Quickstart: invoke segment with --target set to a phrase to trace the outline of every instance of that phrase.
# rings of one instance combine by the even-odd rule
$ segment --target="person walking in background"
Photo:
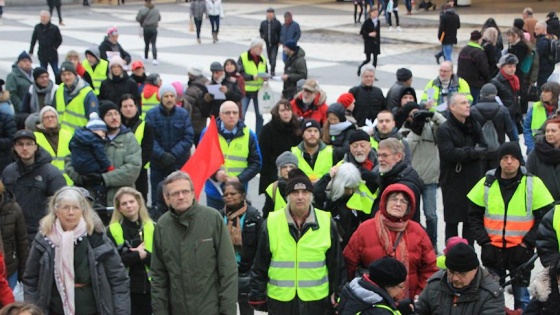
[[[560,22],[556,13],[556,12],[552,11],[548,13],[546,17],[547,31],[548,34],[554,35],[558,38],[560,38]]]
[[[201,30],[202,23],[204,15],[205,13],[208,17],[206,6],[206,4],[204,0],[193,0],[190,6],[190,17],[194,22],[196,29],[197,43],[201,44],[200,34]]]
[[[439,65],[440,59],[443,55],[445,61],[452,61],[452,56],[453,45],[457,44],[457,31],[460,27],[460,19],[453,8],[449,4],[445,4],[443,8],[443,12],[440,16],[440,20],[438,32],[438,38],[442,45],[442,50],[435,55],[436,61]]]
[[[158,22],[162,19],[159,10],[152,5],[152,0],[145,0],[144,7],[139,10],[136,19],[140,24],[143,29],[143,36],[145,45],[144,54],[144,59],[147,60],[148,58],[149,46],[151,43],[152,47],[153,64],[156,65],[158,64],[157,57],[157,50],[156,45]]]
[[[271,68],[271,75],[274,76],[275,74],[277,54],[278,52],[278,46],[280,42],[280,38],[282,26],[280,22],[275,18],[275,12],[273,8],[268,8],[266,14],[266,20],[262,21],[259,29],[260,37],[265,41],[266,45],[266,49],[270,64]]]
[[[398,0],[393,0],[393,4],[392,8],[388,8],[391,9],[386,11],[387,21],[389,25],[389,31],[391,31],[393,30],[392,21],[392,14],[394,14],[396,22],[397,29],[400,33],[402,30],[399,23],[398,8]]]
[[[216,43],[218,40],[218,36],[220,24],[220,19],[224,17],[224,13],[222,4],[222,0],[206,0],[206,8],[207,16],[210,21],[212,29],[213,43]]]
[[[287,41],[292,40],[297,44],[301,36],[301,30],[299,24],[293,20],[292,12],[288,11],[284,13],[284,19],[285,23],[282,26],[280,37],[280,42],[283,46]],[[286,61],[287,56],[283,53],[283,60]]]
[[[477,29],[470,34],[470,39],[468,43],[460,52],[458,58],[457,75],[468,83],[473,100],[471,105],[475,105],[478,101],[481,87],[493,77],[490,77],[488,60],[485,52],[481,45],[482,35]]]
[[[47,0],[47,4],[49,8],[49,14],[52,18],[53,9],[56,8],[59,20],[59,25],[63,26],[65,25],[63,22],[61,14],[61,0]]]
[[[540,89],[544,85],[555,70],[555,61],[551,55],[551,41],[550,37],[547,32],[547,26],[544,21],[537,22],[535,27],[536,45],[536,49],[538,56],[539,64],[539,68],[537,82],[537,87]]]
[[[5,5],[5,0],[0,0],[0,25],[2,25],[3,24],[2,19],[3,12],[3,8]]]
[[[366,59],[358,68],[357,75],[360,76],[361,74],[361,68],[372,60],[370,55],[373,55],[373,66],[377,68],[377,57],[380,53],[380,22],[378,18],[378,11],[372,8],[369,12],[369,18],[365,20],[365,21],[361,28],[360,33],[363,39],[364,43],[364,54],[366,55]]]
[[[297,81],[307,79],[307,66],[305,58],[305,51],[293,41],[291,40],[285,43],[283,50],[287,57],[284,69],[284,73],[281,78],[284,81],[282,93],[282,97],[288,100],[292,100],[297,92]]]
[[[13,109],[10,114],[13,116],[14,112],[20,112],[22,105],[22,101],[29,88],[33,84],[32,67],[32,57],[27,52],[23,51],[18,57],[16,62],[12,66],[12,71],[8,74],[5,82],[6,84],[6,90],[9,92],[11,104],[13,105]]]
[[[59,28],[51,23],[51,17],[49,12],[43,9],[40,13],[40,23],[35,26],[32,36],[29,54],[33,55],[34,48],[37,41],[39,42],[39,46],[38,55],[41,67],[48,70],[48,65],[50,64],[54,74],[56,83],[60,83],[58,60],[58,54],[57,49],[62,43],[62,37]]]
[[[107,36],[105,36],[103,42],[98,46],[100,58],[110,62],[113,56],[120,56],[124,60],[126,65],[129,65],[131,62],[131,57],[129,53],[122,47],[118,41],[119,34],[118,29],[114,26],[107,29]]]
[[[356,24],[361,23],[361,19],[364,9],[364,5],[363,0],[354,0],[353,5],[354,3],[354,23]],[[358,13],[358,8],[360,9],[359,14]]]

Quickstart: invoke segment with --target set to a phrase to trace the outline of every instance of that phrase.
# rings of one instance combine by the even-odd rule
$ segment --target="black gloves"
[[[431,118],[434,116],[434,112],[427,110],[417,110],[413,115],[413,121],[421,120],[425,121],[426,119]]]
[[[262,312],[268,312],[267,298],[265,294],[262,294],[255,291],[251,291],[249,294],[249,299],[248,303],[254,310]]]
[[[414,120],[410,125],[410,130],[415,134],[419,136],[422,134],[424,128],[425,122],[425,120]]]
[[[173,154],[166,152],[164,152],[161,157],[160,161],[162,166],[166,167],[170,167],[171,166],[175,163],[176,159],[173,155]]]
[[[398,301],[397,306],[398,311],[403,315],[410,315],[415,313],[415,309],[414,302],[412,299],[406,298],[408,299],[405,299]]]
[[[94,173],[90,173],[83,177],[82,180],[83,184],[87,186],[93,186],[97,185],[104,184],[103,176],[100,174]]]
[[[470,153],[472,159],[482,159],[486,157],[487,153],[487,148],[481,147],[475,147]]]
[[[487,243],[481,247],[481,258],[482,264],[486,267],[493,267],[497,266],[498,260],[498,255],[501,255],[500,250],[500,249],[494,246],[490,243]]]

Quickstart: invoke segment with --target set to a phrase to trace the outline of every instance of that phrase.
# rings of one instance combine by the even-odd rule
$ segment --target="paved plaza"
[[[209,20],[204,20],[202,28],[202,44],[197,44],[195,33],[188,30],[189,3],[155,3],[162,15],[157,41],[159,66],[152,65],[152,60],[144,61],[147,73],[159,73],[166,84],[177,80],[186,85],[188,67],[197,64],[205,68],[205,75],[210,76],[210,64],[214,61],[222,62],[228,58],[237,59],[242,52],[246,51],[252,38],[258,36],[258,29],[268,7],[275,8],[278,19],[283,22],[282,14],[290,10],[303,31],[299,45],[305,50],[309,77],[318,80],[322,89],[326,91],[329,104],[335,102],[339,95],[360,82],[356,72],[364,57],[362,40],[358,34],[360,26],[353,23],[353,6],[351,2],[340,2],[320,0],[310,1],[226,1],[224,5],[225,16],[221,23],[218,43],[213,45]],[[381,41],[381,53],[378,62],[376,85],[386,92],[395,81],[395,73],[398,68],[408,67],[414,75],[413,85],[419,98],[426,83],[437,76],[438,70],[434,57],[439,47],[437,32],[439,17],[439,2],[437,11],[414,11],[412,16],[405,15],[406,11],[401,3],[400,17],[402,32],[389,31],[382,18]],[[76,50],[82,54],[88,46],[100,44],[109,26],[116,26],[120,33],[119,42],[132,56],[132,60],[142,60],[144,47],[140,26],[134,19],[142,2],[127,2],[125,6],[95,5],[85,7],[78,5],[64,5],[62,14],[65,25],[60,27],[63,37],[63,44],[59,49],[60,63],[68,50]],[[453,54],[456,59],[459,50],[467,43],[471,31],[478,29],[488,17],[493,17],[504,31],[527,5],[533,7],[536,19],[544,19],[546,13],[558,6],[558,1],[531,2],[514,0],[501,4],[486,0],[477,1],[470,7],[456,9],[461,19],[461,27],[458,34],[459,42]],[[39,11],[47,7],[5,7],[3,21],[0,27],[0,78],[5,78],[21,51],[28,50],[33,28],[39,21]],[[250,184],[249,198],[257,208],[261,209],[265,198],[257,195],[258,179],[253,179]],[[444,223],[440,197],[438,210],[439,216],[439,249],[443,248]],[[279,94],[283,86],[281,81],[272,81],[271,86]],[[254,114],[248,113],[246,121],[250,127],[254,127]],[[283,64],[279,56],[276,74],[282,75]],[[59,21],[56,12],[52,22]],[[508,296],[508,305],[514,304]],[[38,60],[33,64],[38,66]]]

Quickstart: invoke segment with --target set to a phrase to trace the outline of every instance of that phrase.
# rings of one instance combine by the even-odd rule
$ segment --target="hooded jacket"
[[[290,100],[297,92],[297,82],[303,79],[307,79],[307,67],[305,57],[305,52],[302,48],[298,46],[297,49],[292,56],[287,57],[285,64],[284,73],[289,77],[284,81],[282,94],[286,99]]]
[[[32,165],[26,166],[22,163],[21,159],[15,154],[15,161],[6,167],[2,173],[1,179],[7,190],[14,192],[16,200],[22,208],[26,223],[29,242],[31,243],[39,227],[39,222],[47,212],[47,205],[49,197],[53,196],[55,192],[66,185],[66,181],[63,176],[60,170],[51,164],[52,159],[49,153],[42,148],[38,146],[35,155],[35,161]]]
[[[15,200],[15,196],[10,191],[4,190],[1,195],[0,214],[0,226],[2,237],[4,256],[8,277],[18,271],[18,277],[20,281],[24,273],[29,250],[29,246],[27,234],[27,228],[21,207]]]
[[[394,192],[401,192],[407,195],[410,201],[408,213],[398,221],[407,221],[407,225],[401,240],[406,242],[408,250],[408,285],[409,289],[408,296],[412,298],[420,293],[426,285],[428,279],[433,273],[437,271],[436,260],[432,244],[424,228],[418,223],[411,220],[416,210],[416,200],[411,189],[402,184],[397,184],[386,188],[382,195],[379,210],[373,219],[370,219],[362,223],[350,239],[348,246],[344,250],[344,256],[347,266],[348,277],[354,277],[360,269],[366,269],[370,263],[389,254],[385,250],[382,245],[377,232],[374,220],[378,219],[381,214],[387,217],[388,215],[386,208],[389,195]],[[393,244],[396,240],[397,236],[397,232],[393,231],[389,231]]]
[[[529,304],[523,313],[525,315],[552,315],[556,314],[560,308],[560,298],[559,285],[557,279],[551,275],[552,271],[552,267],[548,267],[538,273],[531,283],[529,288],[532,298]]]
[[[98,100],[110,100],[115,104],[119,104],[123,94],[129,94],[133,95],[136,103],[140,105],[140,95],[138,91],[138,86],[136,82],[129,77],[127,73],[123,70],[122,74],[117,77],[112,75],[111,70],[109,70],[109,74],[106,80],[102,81],[100,88],[100,92],[98,96]]]
[[[107,59],[107,51],[110,51],[119,52],[122,59],[125,60],[126,64],[130,64],[131,60],[131,57],[129,53],[123,49],[121,45],[117,42],[116,44],[111,43],[108,38],[106,35],[103,41],[99,46],[99,54],[100,58],[111,61]]]
[[[297,93],[291,101],[290,101],[294,115],[301,119],[314,119],[322,126],[327,119],[327,113],[328,107],[326,103],[327,96],[325,91],[320,89],[315,97],[315,98],[309,106],[309,107],[305,109],[305,105],[303,101],[303,97],[302,92]]]
[[[394,299],[389,296],[388,292],[371,281],[366,274],[361,277],[354,278],[350,283],[346,284],[342,290],[338,310],[340,315],[352,315],[356,314],[369,315],[394,315],[397,311],[396,305]],[[394,312],[375,306],[380,305],[387,306],[393,310]]]
[[[6,79],[6,84],[5,88],[10,94],[10,98],[11,102],[14,107],[15,112],[19,112],[21,110],[22,102],[23,98],[27,92],[29,88],[29,86],[33,84],[33,78],[31,74],[27,75],[18,67],[17,62],[12,65],[12,72],[9,73]]]
[[[103,315],[130,315],[130,307],[129,280],[116,248],[105,234],[105,230],[100,221],[95,223],[95,231],[82,241],[87,243],[87,257],[91,278],[91,282],[98,314]],[[48,315],[51,304],[52,291],[56,286],[54,276],[54,266],[55,248],[43,233],[38,233],[31,247],[25,273],[23,276],[24,292],[25,301],[35,304]]]
[[[557,209],[553,208],[554,209],[547,212],[542,219],[541,223],[538,227],[537,232],[536,246],[541,262],[544,267],[552,266],[560,256],[559,252],[558,233],[560,233],[560,229],[553,226],[553,220],[554,214]]]
[[[13,117],[7,114],[0,112],[0,172],[13,161],[13,137],[17,130],[15,121]]]

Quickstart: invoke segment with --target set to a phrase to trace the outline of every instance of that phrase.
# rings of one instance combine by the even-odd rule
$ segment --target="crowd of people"
[[[40,11],[40,23],[34,28],[30,51],[19,54],[6,81],[0,80],[0,204],[2,252],[0,259],[0,314],[238,314],[253,314],[255,310],[278,314],[451,314],[453,309],[470,314],[501,314],[512,311],[505,307],[503,287],[511,283],[515,310],[531,314],[554,314],[559,307],[560,255],[560,211],[556,206],[560,197],[560,117],[558,113],[560,84],[548,80],[556,65],[548,48],[557,35],[549,20],[559,19],[551,11],[547,22],[536,21],[529,7],[504,35],[507,48],[501,51],[502,36],[494,21],[471,33],[469,43],[461,50],[456,67],[451,61],[452,31],[446,30],[448,15],[456,15],[449,2],[442,10],[442,57],[437,78],[429,81],[419,98],[412,85],[413,73],[404,67],[395,71],[397,80],[386,95],[375,85],[380,23],[377,9],[372,9],[361,30],[367,59],[357,70],[361,81],[328,106],[326,89],[308,75],[304,50],[297,44],[302,32],[289,11],[283,24],[276,20],[274,8],[268,8],[259,34],[236,59],[212,62],[208,79],[198,64],[188,68],[188,83],[168,82],[157,73],[150,73],[118,43],[119,29],[110,27],[102,44],[86,48],[82,62],[78,51],[70,51],[59,66],[57,50],[63,38],[59,28],[51,23],[49,11]],[[196,178],[181,170],[197,149],[213,141],[219,147],[223,160],[207,178]],[[259,107],[259,92],[276,72],[276,59],[284,60],[282,99],[270,110],[272,118],[266,125]],[[152,44],[153,65],[157,65],[156,35],[159,12],[149,0],[136,16],[144,31],[146,60]],[[201,10],[211,18],[214,42],[218,41],[221,1],[206,0],[216,7],[196,8],[205,1],[193,1],[191,9],[199,36],[201,23],[196,15]],[[446,246],[441,256],[438,240],[437,189],[442,191]],[[267,199],[261,210],[247,197],[249,182],[260,174],[258,191]],[[536,251],[545,269],[529,284]],[[255,131],[243,120],[252,101],[256,116]],[[25,303],[14,303],[12,289],[21,284]],[[38,42],[40,67],[32,68],[34,46]],[[527,164],[518,141],[523,134],[527,148]],[[395,12],[388,2],[380,7],[389,15]],[[199,203],[198,191],[205,191],[206,205]],[[531,86],[535,89],[539,99],[529,100]],[[474,249],[475,241],[481,248],[480,260]],[[205,156],[207,165],[219,157]],[[420,223],[421,211],[425,216],[425,227]],[[276,57],[281,44],[284,57]],[[56,77],[49,77],[48,65]]]

